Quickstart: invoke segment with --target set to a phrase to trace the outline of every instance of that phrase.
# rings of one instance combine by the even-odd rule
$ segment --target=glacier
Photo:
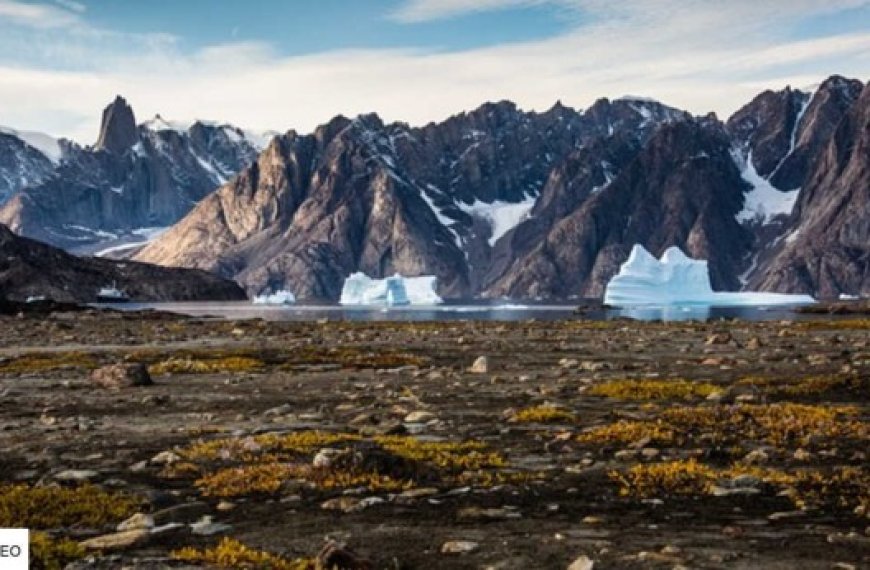
[[[753,306],[809,304],[816,300],[809,296],[758,292],[713,292],[709,276],[707,261],[688,258],[678,247],[668,248],[658,260],[638,243],[633,248],[626,262],[621,265],[619,273],[608,282],[605,292],[604,303],[616,307],[651,305],[701,304],[715,306]]]
[[[292,292],[285,290],[280,290],[270,294],[264,294],[254,297],[253,304],[260,305],[287,305],[295,303],[295,297]]]
[[[437,277],[433,276],[405,277],[399,274],[383,279],[372,279],[360,271],[349,276],[344,283],[340,299],[340,305],[378,305],[391,306],[414,305],[430,305],[439,304],[444,301],[436,294]]]

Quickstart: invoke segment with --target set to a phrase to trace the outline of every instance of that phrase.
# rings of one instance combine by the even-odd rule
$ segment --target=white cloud
[[[54,0],[56,4],[73,12],[78,13],[82,13],[86,12],[87,8],[84,4],[73,0]]]
[[[726,9],[706,0],[563,0],[583,14],[574,30],[547,40],[508,44],[457,52],[438,52],[416,49],[347,50],[283,58],[267,44],[251,42],[213,46],[189,55],[181,52],[174,37],[151,36],[134,38],[103,32],[98,41],[79,41],[75,58],[89,62],[77,71],[52,71],[43,67],[0,61],[0,124],[70,136],[87,143],[95,140],[100,109],[119,92],[131,101],[140,121],[156,113],[175,119],[211,118],[260,129],[309,131],[339,113],[350,115],[376,110],[386,119],[420,124],[477,106],[486,100],[511,99],[526,109],[546,109],[557,100],[583,108],[601,96],[615,97],[628,93],[654,97],[699,114],[714,110],[724,117],[765,88],[815,84],[834,72],[867,79],[870,64],[870,31],[803,39],[791,38],[788,32],[793,25],[824,12],[869,5],[865,0],[792,0],[787,3],[731,0]],[[454,8],[471,3],[449,0]],[[55,46],[69,50],[68,40]]]
[[[393,20],[405,23],[416,23],[449,18],[473,12],[482,12],[544,3],[548,0],[408,0],[389,16]]]
[[[14,0],[0,0],[0,22],[5,20],[12,23],[33,28],[55,28],[76,25],[79,21],[78,16],[68,11],[52,5],[27,3]]]

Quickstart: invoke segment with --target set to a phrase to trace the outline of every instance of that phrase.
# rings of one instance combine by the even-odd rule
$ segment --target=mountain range
[[[831,296],[870,293],[870,89],[864,82],[833,75],[809,93],[791,88],[761,93],[724,122],[712,114],[698,117],[655,101],[636,98],[597,101],[583,112],[558,103],[546,112],[524,112],[510,102],[488,103],[475,110],[420,127],[384,122],[377,116],[337,117],[308,135],[291,131],[268,140],[227,125],[201,123],[181,127],[158,118],[137,126],[129,105],[120,97],[105,110],[97,144],[89,148],[62,141],[53,159],[9,130],[0,134],[0,197],[14,193],[0,210],[0,222],[18,233],[78,252],[106,244],[105,238],[142,234],[144,228],[171,227],[144,247],[129,250],[137,261],[207,270],[240,283],[251,294],[288,289],[301,299],[337,300],[345,277],[359,270],[373,277],[432,274],[438,277],[440,295],[451,298],[492,297],[563,299],[598,296],[637,242],[657,256],[672,245],[708,262],[714,287],[721,290],[754,289]]]

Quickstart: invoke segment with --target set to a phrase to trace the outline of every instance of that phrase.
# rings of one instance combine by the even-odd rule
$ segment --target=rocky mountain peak
[[[95,148],[99,150],[105,150],[117,154],[122,154],[137,143],[138,139],[135,117],[131,107],[124,98],[119,95],[113,102],[106,107],[103,113],[99,136]]]

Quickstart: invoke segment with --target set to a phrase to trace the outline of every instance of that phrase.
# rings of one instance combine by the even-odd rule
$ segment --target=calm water
[[[179,313],[197,317],[216,317],[232,319],[262,318],[267,320],[310,321],[321,319],[363,321],[442,321],[475,320],[491,321],[558,320],[579,318],[574,312],[576,305],[523,304],[502,302],[465,304],[446,304],[434,306],[378,307],[356,307],[301,305],[270,306],[254,305],[249,302],[193,302],[187,303],[161,303],[117,305],[113,307],[132,310],[152,309]],[[593,320],[607,320],[619,318],[629,318],[641,320],[664,320],[669,321],[738,318],[746,320],[767,320],[800,319],[808,317],[792,312],[791,307],[716,307],[705,305],[686,305],[682,306],[652,306],[627,309],[595,309],[585,312],[581,317]]]

